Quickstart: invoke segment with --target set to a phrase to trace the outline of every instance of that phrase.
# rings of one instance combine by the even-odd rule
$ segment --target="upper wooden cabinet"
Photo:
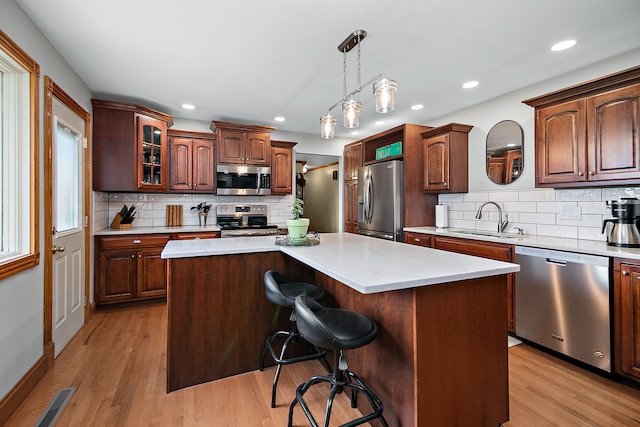
[[[169,192],[195,193],[202,192],[211,193],[215,192],[215,162],[214,147],[215,135],[202,132],[168,130],[169,142],[169,173]]]
[[[358,169],[363,166],[362,147],[362,142],[355,142],[345,145],[343,154],[344,162],[344,181],[358,180]]]
[[[638,130],[640,126],[640,66],[522,102],[535,108],[536,187],[569,187],[640,184],[640,137]]]
[[[164,192],[167,188],[168,169],[167,154],[167,128],[173,124],[171,116],[139,106],[135,105],[92,99],[93,111],[93,138],[92,155],[93,189],[97,191],[132,192],[138,191],[151,192]]]
[[[264,166],[269,166],[271,159],[271,142],[270,133],[276,128],[263,126],[255,126],[215,121],[212,121],[211,130],[216,132],[217,138],[218,163],[229,164],[242,164]]]
[[[424,192],[430,192],[443,193],[447,192],[454,193],[468,193],[468,134],[473,127],[468,125],[453,123],[447,125],[432,129],[421,134],[424,142]]]
[[[292,174],[293,168],[293,148],[297,143],[293,142],[277,141],[271,141],[271,195],[277,195],[292,194],[292,186],[293,178]]]

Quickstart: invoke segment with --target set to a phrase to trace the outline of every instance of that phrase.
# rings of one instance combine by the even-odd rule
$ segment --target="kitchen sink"
[[[484,231],[476,230],[454,229],[449,230],[453,233],[460,234],[472,235],[481,236],[492,237],[502,239],[516,239],[522,236],[515,234],[503,233]]]

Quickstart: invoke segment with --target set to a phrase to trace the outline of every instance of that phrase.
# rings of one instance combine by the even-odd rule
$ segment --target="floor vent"
[[[35,425],[35,427],[48,427],[53,426],[64,408],[73,394],[77,387],[71,387],[58,391],[46,409],[41,417]]]

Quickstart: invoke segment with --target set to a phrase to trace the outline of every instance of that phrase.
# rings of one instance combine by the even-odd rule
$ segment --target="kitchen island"
[[[350,234],[321,234],[321,245],[305,247],[276,246],[274,236],[244,238],[168,242],[161,256],[168,259],[168,318],[167,387],[169,391],[257,369],[259,356],[265,340],[275,328],[287,327],[288,313],[281,313],[264,295],[263,273],[271,268],[281,271],[292,279],[315,283],[327,292],[323,304],[358,311],[374,319],[380,328],[375,342],[347,354],[350,368],[361,376],[381,398],[385,406],[385,416],[391,425],[402,426],[497,426],[508,420],[508,383],[506,313],[506,274],[518,271],[518,265]]]

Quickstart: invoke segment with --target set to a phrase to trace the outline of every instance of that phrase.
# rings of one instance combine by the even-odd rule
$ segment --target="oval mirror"
[[[523,131],[521,127],[517,122],[510,120],[506,120],[500,122],[493,126],[487,135],[486,144],[486,167],[487,175],[491,181],[497,184],[508,184],[515,181],[520,177],[523,167]]]

